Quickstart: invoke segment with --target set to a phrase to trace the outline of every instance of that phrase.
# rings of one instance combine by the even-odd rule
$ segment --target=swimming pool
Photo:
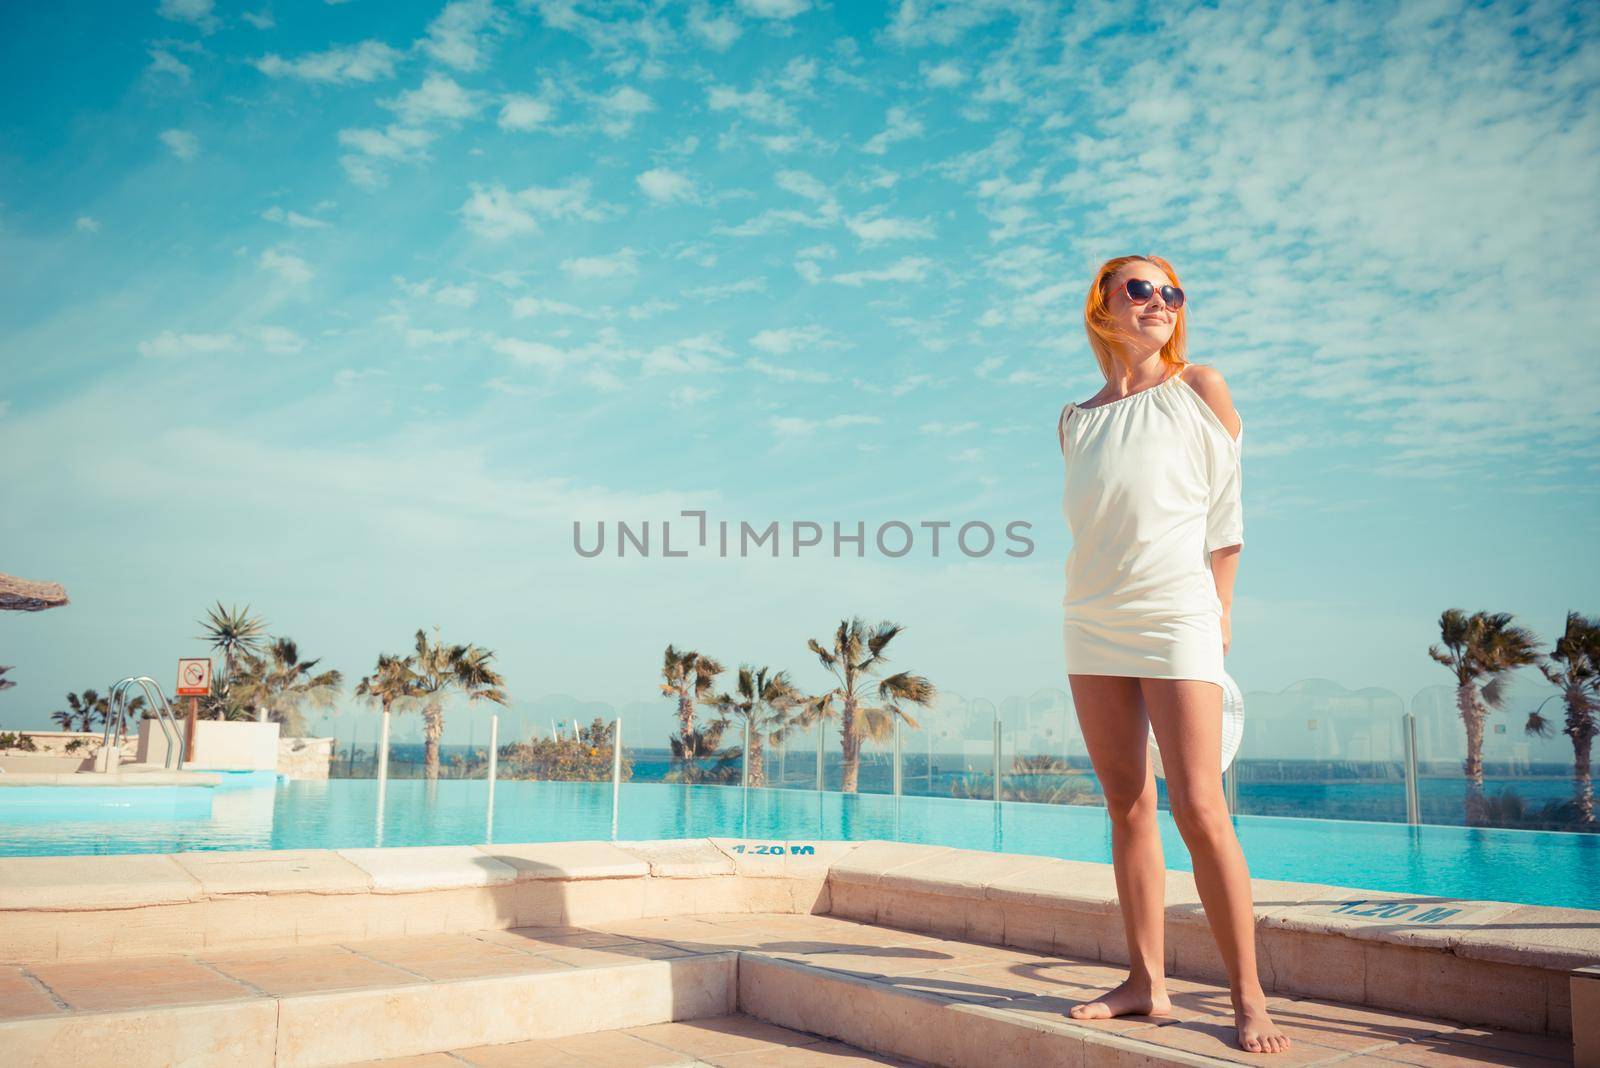
[[[278,781],[228,778],[203,812],[191,798],[149,787],[84,791],[63,811],[70,788],[14,787],[0,792],[0,856],[360,847],[611,839],[614,828],[611,783],[504,781],[497,784],[492,828],[487,818],[488,783],[480,780],[391,780],[387,785],[381,834],[376,818],[377,784],[374,780]],[[1097,807],[923,797],[651,783],[623,783],[616,812],[616,838],[627,840],[715,836],[775,839],[884,839],[1103,862],[1110,860],[1110,827],[1104,810]],[[1544,832],[1252,816],[1234,818],[1254,877],[1453,897],[1600,909],[1600,836]],[[1189,870],[1189,856],[1168,814],[1160,813],[1168,867]]]

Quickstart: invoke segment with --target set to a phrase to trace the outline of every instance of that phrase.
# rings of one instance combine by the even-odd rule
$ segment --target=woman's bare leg
[[[1161,750],[1172,814],[1192,858],[1196,884],[1206,915],[1227,969],[1241,1048],[1251,1052],[1279,1052],[1289,1049],[1290,1041],[1270,1019],[1257,970],[1254,921],[1249,872],[1226,807],[1219,770],[1222,688],[1211,681],[1140,679],[1148,718]]]
[[[1128,1014],[1167,1015],[1172,1007],[1165,987],[1163,938],[1165,872],[1156,814],[1156,787],[1145,749],[1149,722],[1144,714],[1138,678],[1117,676],[1069,675],[1075,708],[1092,763],[1101,786],[1112,825],[1112,851],[1117,893],[1130,953],[1129,979],[1105,995],[1073,1006],[1068,1014],[1075,1019],[1100,1019]]]

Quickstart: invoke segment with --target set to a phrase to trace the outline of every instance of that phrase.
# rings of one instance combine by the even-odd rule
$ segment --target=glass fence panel
[[[331,749],[328,770],[329,778],[355,779],[376,777],[376,758],[381,722],[379,714],[359,700],[350,699],[306,717],[305,728],[308,741],[328,739]]]
[[[1252,691],[1245,693],[1244,736],[1234,764],[1238,814],[1403,822],[1406,818],[1403,724],[1404,702],[1396,693],[1378,687],[1353,691],[1326,679],[1306,679],[1275,693]]]
[[[1002,800],[1040,803],[1090,805],[1103,803],[1068,691],[1046,687],[1027,697],[1005,698],[999,705],[1002,728]]]
[[[951,691],[940,691],[931,706],[911,712],[918,726],[902,725],[902,773],[904,795],[986,799],[993,800],[994,740],[994,704],[984,699],[972,699]]]
[[[1410,705],[1416,721],[1419,800],[1422,822],[1555,830],[1579,829],[1575,791],[1575,756],[1571,739],[1560,731],[1566,720],[1561,696],[1548,696],[1548,687],[1531,685],[1531,678],[1521,686],[1509,685],[1499,709],[1489,709],[1476,687],[1466,691],[1448,685],[1430,686],[1416,693]],[[1463,709],[1483,709],[1479,782],[1470,781],[1467,774],[1468,738]],[[1545,735],[1529,731],[1529,713],[1537,710],[1547,721]]]
[[[894,719],[888,709],[872,709],[857,713],[860,718],[859,734],[860,742],[856,756],[853,792],[846,789],[848,764],[841,747],[840,758],[842,791],[860,794],[892,794],[894,789]],[[905,727],[903,723],[901,727],[903,743]]]
[[[752,773],[751,785],[772,788],[815,790],[817,785],[818,753],[819,738],[825,743],[828,733],[824,725],[814,723],[806,726],[797,716],[790,716],[766,732],[763,741],[762,774],[759,781]]]

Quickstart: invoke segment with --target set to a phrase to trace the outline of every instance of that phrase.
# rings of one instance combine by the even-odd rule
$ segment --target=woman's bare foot
[[[1155,986],[1147,979],[1137,979],[1131,977],[1101,997],[1071,1006],[1068,1011],[1070,1018],[1082,1020],[1106,1019],[1126,1015],[1166,1016],[1171,1014],[1171,1003],[1164,986]]]
[[[1290,1048],[1291,1040],[1271,1020],[1266,1008],[1264,993],[1259,993],[1248,999],[1234,998],[1237,1033],[1241,1048],[1248,1052],[1271,1053],[1285,1052]]]

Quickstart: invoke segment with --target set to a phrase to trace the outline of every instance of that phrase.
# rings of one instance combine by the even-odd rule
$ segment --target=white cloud
[[[304,215],[298,212],[274,205],[269,207],[261,213],[263,219],[284,224],[293,228],[310,229],[328,228],[331,224],[324,220]]]
[[[160,139],[177,158],[183,160],[193,159],[197,155],[199,148],[198,139],[192,132],[176,129],[166,129],[159,135]]]
[[[498,119],[500,129],[522,132],[534,130],[548,122],[554,116],[554,107],[549,103],[538,98],[522,94],[512,94],[505,97]]]
[[[191,77],[191,68],[165,49],[151,49],[149,53],[151,60],[145,72],[150,76],[168,74],[178,79],[182,84],[187,84]]]
[[[812,350],[842,347],[845,343],[822,325],[769,329],[763,329],[751,338],[750,345],[772,355],[786,355],[798,349]]]
[[[693,287],[683,290],[683,296],[706,300],[722,299],[746,293],[766,291],[766,280],[760,276],[731,282]]]
[[[935,64],[923,62],[920,67],[925,83],[931,88],[955,88],[967,81],[967,74],[956,62],[946,60]]]
[[[469,284],[451,284],[439,283],[431,277],[418,282],[411,282],[401,276],[395,276],[394,281],[399,288],[413,298],[428,300],[441,305],[462,308],[469,308],[475,305],[478,299],[478,293],[475,287]]]
[[[636,274],[638,253],[630,248],[626,248],[609,255],[568,258],[561,262],[562,269],[576,279],[602,279]]]
[[[140,355],[147,358],[172,359],[192,355],[208,355],[235,349],[239,339],[232,333],[201,334],[181,333],[164,331],[153,338],[139,342],[137,349]]]
[[[933,261],[923,257],[905,257],[886,268],[875,270],[867,270],[841,273],[832,276],[830,280],[844,285],[857,286],[871,282],[914,282],[921,281],[933,265]]]
[[[819,63],[812,57],[798,56],[791,59],[786,65],[782,73],[776,80],[776,86],[793,95],[811,95],[811,87],[819,71]]]
[[[339,130],[338,140],[341,145],[354,151],[340,157],[340,162],[351,179],[362,185],[372,187],[382,184],[385,179],[377,161],[415,161],[427,158],[425,149],[435,136],[426,130],[391,124],[382,130],[371,128],[352,128]]]
[[[723,370],[723,361],[731,355],[714,335],[700,334],[659,345],[638,354],[641,370],[648,374],[662,374],[679,375]]]
[[[464,327],[448,330],[435,330],[424,328],[413,328],[405,330],[404,339],[408,348],[423,348],[437,346],[454,346],[470,338],[472,332]]]
[[[833,199],[831,192],[825,184],[811,175],[797,170],[782,170],[777,173],[775,180],[779,187],[798,196],[821,203],[832,203]]]
[[[598,98],[596,102],[602,113],[601,127],[609,136],[620,137],[629,132],[638,116],[655,110],[655,104],[648,95],[630,86],[619,86],[610,93]]]
[[[794,112],[788,104],[764,89],[754,88],[743,92],[727,86],[714,85],[708,89],[708,104],[713,111],[732,110],[752,120],[777,125],[786,125],[795,121]]]
[[[241,12],[240,17],[254,28],[261,30],[274,28],[276,23],[269,9],[261,12]]]
[[[855,426],[866,426],[882,424],[882,417],[866,415],[837,415],[823,419],[814,419],[798,417],[774,417],[768,422],[772,429],[778,435],[786,437],[797,437],[811,434],[821,429],[840,429]]]
[[[386,376],[387,372],[381,368],[368,367],[363,369],[346,368],[339,370],[333,377],[334,384],[340,388],[347,388],[368,378]]]
[[[456,0],[446,5],[429,25],[421,46],[427,54],[437,61],[458,70],[473,71],[482,67],[488,37],[505,26],[505,16],[493,6],[492,0]]]
[[[414,126],[437,120],[454,122],[474,117],[485,103],[480,93],[465,88],[448,76],[441,74],[428,74],[418,88],[404,91],[395,99],[378,101],[381,105],[397,112],[405,123]]]
[[[466,225],[475,232],[487,238],[499,240],[525,233],[536,233],[539,228],[538,221],[527,207],[520,203],[516,195],[499,186],[485,188],[474,186],[469,197],[460,210]]]
[[[495,335],[487,335],[491,348],[496,352],[509,358],[519,365],[540,367],[551,370],[558,370],[573,360],[572,356],[564,350],[545,343]]]
[[[685,407],[705,403],[717,395],[717,391],[700,387],[690,386],[682,386],[671,391],[668,395],[669,401],[675,405]]]
[[[932,238],[935,234],[930,220],[888,217],[873,211],[848,218],[845,224],[864,246],[870,247],[884,242],[896,240]]]
[[[402,53],[377,40],[366,40],[354,45],[304,55],[289,61],[273,53],[253,61],[256,68],[269,77],[298,79],[323,84],[368,83],[393,77],[396,62],[402,58]]]
[[[591,313],[576,305],[547,298],[529,296],[518,298],[512,302],[511,309],[514,318],[525,318],[543,315],[549,315],[583,317],[593,317]]]
[[[832,376],[824,372],[791,368],[773,364],[755,357],[745,360],[744,366],[748,369],[771,377],[779,381],[792,382],[802,382],[818,384],[826,383],[832,380]]]
[[[314,275],[314,271],[306,260],[297,255],[277,248],[264,250],[258,261],[260,268],[276,273],[286,284],[296,286],[308,283]]]
[[[862,151],[873,154],[884,154],[890,144],[922,136],[924,128],[921,121],[912,116],[908,109],[898,104],[888,109],[885,129],[876,135],[863,145]]]
[[[742,33],[739,23],[725,14],[713,14],[705,5],[696,5],[689,13],[686,22],[686,27],[711,49],[717,52],[724,52],[735,43]]]
[[[433,138],[433,134],[425,130],[391,125],[382,130],[367,128],[356,128],[340,130],[338,137],[339,143],[369,156],[382,159],[395,160],[415,158]]]
[[[738,7],[746,13],[756,17],[783,20],[791,19],[810,9],[810,0],[738,0]]]
[[[664,168],[655,168],[638,175],[636,180],[639,187],[649,199],[658,203],[668,203],[680,200],[693,200],[695,194],[693,182],[683,173]]]
[[[75,223],[75,227],[79,232],[92,233],[98,233],[102,227],[99,221],[92,217],[87,215],[81,215],[76,218]]]
[[[508,396],[524,396],[531,395],[536,392],[533,388],[514,383],[502,376],[496,376],[485,381],[484,388],[488,390]]]
[[[304,339],[293,330],[280,326],[270,325],[257,328],[256,333],[257,340],[267,351],[277,354],[291,354],[299,352],[304,346]]]
[[[205,33],[213,32],[220,24],[213,12],[213,0],[161,0],[157,12],[162,18],[192,24]]]
[[[485,187],[474,183],[471,194],[459,211],[468,227],[482,236],[495,240],[539,231],[539,217],[561,219],[573,218],[598,222],[606,217],[606,210],[590,201],[590,181],[579,177],[560,187],[531,186],[519,191],[510,191],[499,185]]]

